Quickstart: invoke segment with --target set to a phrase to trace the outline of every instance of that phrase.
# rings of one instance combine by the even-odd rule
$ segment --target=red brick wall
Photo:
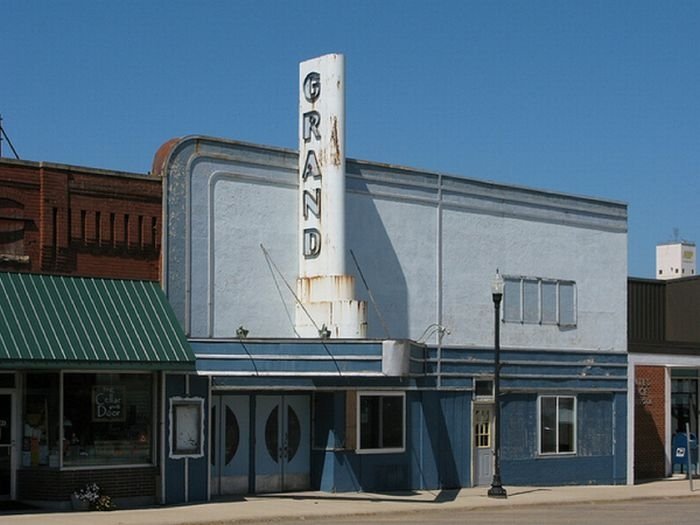
[[[36,273],[61,274],[96,277],[159,280],[161,221],[161,179],[155,177],[75,167],[2,159],[0,163],[0,271],[24,271]],[[17,230],[23,222],[23,253],[17,254],[16,245],[9,242],[18,236]]]
[[[660,478],[665,476],[665,417],[666,412],[665,401],[665,378],[666,372],[664,367],[646,366],[637,366],[635,370],[635,433],[634,454],[635,478],[640,480]]]

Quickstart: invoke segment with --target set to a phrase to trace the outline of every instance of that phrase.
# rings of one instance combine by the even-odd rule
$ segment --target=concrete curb
[[[123,510],[104,513],[82,512],[0,514],[2,524],[33,524],[40,522],[44,525],[157,525],[202,525],[247,524],[261,521],[296,520],[320,520],[334,518],[364,517],[389,513],[399,515],[436,508],[467,512],[479,509],[504,509],[522,506],[588,504],[632,501],[648,499],[673,499],[700,498],[700,485],[691,493],[687,480],[672,479],[632,486],[513,487],[506,487],[510,498],[503,500],[491,499],[486,496],[486,488],[471,488],[458,491],[429,491],[407,494],[369,494],[365,493],[333,494],[314,492],[250,496],[228,501],[217,501],[190,505]]]

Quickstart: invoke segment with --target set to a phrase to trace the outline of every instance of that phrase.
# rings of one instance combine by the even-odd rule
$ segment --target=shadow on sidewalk
[[[4,515],[21,514],[31,514],[46,513],[47,511],[43,509],[17,501],[0,501],[0,516]]]
[[[407,503],[416,504],[420,503],[429,504],[439,504],[454,501],[459,494],[459,490],[455,489],[446,489],[438,492],[433,499],[416,499],[420,494],[413,491],[405,491],[397,492],[365,494],[361,493],[352,493],[344,495],[339,493],[316,493],[307,495],[301,494],[282,494],[278,493],[264,494],[257,494],[253,497],[262,498],[286,499],[300,501],[314,500],[374,502],[381,503],[389,502],[398,503]]]
[[[540,492],[551,492],[552,490],[553,489],[545,488],[537,488],[535,489],[525,490],[518,492],[514,492],[509,490],[508,495],[510,497]]]

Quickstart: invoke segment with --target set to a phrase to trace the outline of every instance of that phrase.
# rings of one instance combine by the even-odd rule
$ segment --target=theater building
[[[199,136],[170,140],[157,153],[152,171],[163,179],[163,222],[162,285],[195,353],[197,371],[188,378],[204,391],[204,453],[166,457],[165,501],[176,502],[207,489],[205,498],[234,493],[313,489],[326,491],[432,489],[490,485],[493,469],[494,428],[500,428],[502,477],[504,485],[612,484],[627,483],[627,209],[625,204],[345,158],[342,56],[332,55],[302,63],[299,77],[300,111],[298,151]],[[490,286],[498,271],[506,284],[498,319],[502,348],[501,397],[494,400],[494,308]],[[500,402],[501,421],[494,421],[494,402]]]

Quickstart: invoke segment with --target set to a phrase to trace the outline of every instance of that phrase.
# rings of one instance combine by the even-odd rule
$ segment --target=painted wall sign
[[[638,403],[644,406],[652,404],[651,389],[651,380],[648,378],[637,378],[635,382],[636,383],[638,399]]]
[[[299,228],[300,278],[322,275],[343,275],[345,270],[344,251],[344,202],[345,180],[344,123],[344,59],[342,55],[329,54],[300,63],[299,132]]]

